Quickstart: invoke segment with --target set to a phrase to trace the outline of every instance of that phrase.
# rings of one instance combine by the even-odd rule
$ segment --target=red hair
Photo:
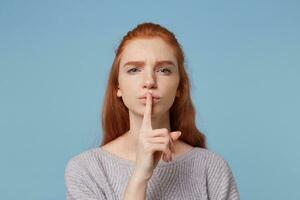
[[[120,58],[125,46],[131,41],[138,38],[149,38],[158,37],[162,38],[165,42],[171,46],[174,51],[177,60],[180,80],[178,88],[180,96],[176,97],[172,106],[170,109],[170,121],[171,131],[181,131],[182,133],[180,137],[181,140],[195,147],[197,146],[202,148],[206,148],[205,135],[197,129],[195,122],[195,111],[190,94],[190,82],[184,66],[184,54],[182,49],[174,34],[165,28],[157,24],[151,23],[143,23],[138,25],[124,36],[115,52],[115,57],[111,69],[105,94],[102,112],[102,118],[103,138],[101,146],[106,144],[120,136],[130,129],[128,108],[123,103],[122,98],[117,98],[118,80]]]

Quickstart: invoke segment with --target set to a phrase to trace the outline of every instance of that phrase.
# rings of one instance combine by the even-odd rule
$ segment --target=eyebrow
[[[162,61],[158,61],[155,63],[155,67],[157,67],[165,65],[168,65],[177,66],[174,64],[175,63],[169,60],[160,60]],[[130,65],[141,66],[142,68],[145,64],[145,62],[141,61],[131,61],[127,62],[123,65],[124,67]]]

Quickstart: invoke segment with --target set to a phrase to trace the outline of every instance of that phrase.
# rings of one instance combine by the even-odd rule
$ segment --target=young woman
[[[87,150],[69,160],[65,170],[66,195],[68,200],[121,199],[125,200],[164,199],[239,200],[239,193],[232,172],[226,160],[212,151],[206,149],[205,136],[196,128],[195,119],[195,111],[191,100],[189,80],[184,65],[184,55],[181,47],[173,33],[158,24],[144,23],[139,25],[125,35],[116,51],[109,78],[103,106],[102,123],[104,137],[100,147]]]

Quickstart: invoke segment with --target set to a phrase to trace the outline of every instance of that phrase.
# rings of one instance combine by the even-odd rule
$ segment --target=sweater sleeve
[[[207,169],[207,189],[208,195],[210,200],[239,200],[240,198],[237,186],[231,169],[227,161],[225,160],[220,156],[214,153],[213,152],[213,156],[209,159]]]
[[[93,188],[92,181],[88,179],[88,175],[84,170],[84,168],[79,165],[76,161],[75,159],[71,159],[67,164],[65,170],[65,175],[64,175],[66,191],[66,199],[69,200],[106,200],[106,198],[104,192],[99,190],[95,191],[91,188]]]

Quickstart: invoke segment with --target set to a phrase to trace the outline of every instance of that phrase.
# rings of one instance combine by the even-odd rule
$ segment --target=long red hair
[[[124,36],[115,52],[115,57],[110,72],[104,99],[102,110],[102,121],[103,137],[101,146],[102,146],[119,137],[130,129],[128,108],[123,103],[122,98],[117,97],[119,67],[121,55],[126,45],[131,41],[138,38],[147,38],[160,37],[173,48],[177,60],[179,71],[180,80],[178,88],[180,96],[176,97],[172,106],[170,109],[170,119],[171,131],[181,131],[182,133],[180,137],[181,140],[195,147],[206,148],[206,144],[205,135],[197,129],[195,122],[195,111],[190,94],[190,82],[184,66],[184,54],[182,49],[174,34],[165,28],[158,24],[150,23],[143,23],[138,25]]]

